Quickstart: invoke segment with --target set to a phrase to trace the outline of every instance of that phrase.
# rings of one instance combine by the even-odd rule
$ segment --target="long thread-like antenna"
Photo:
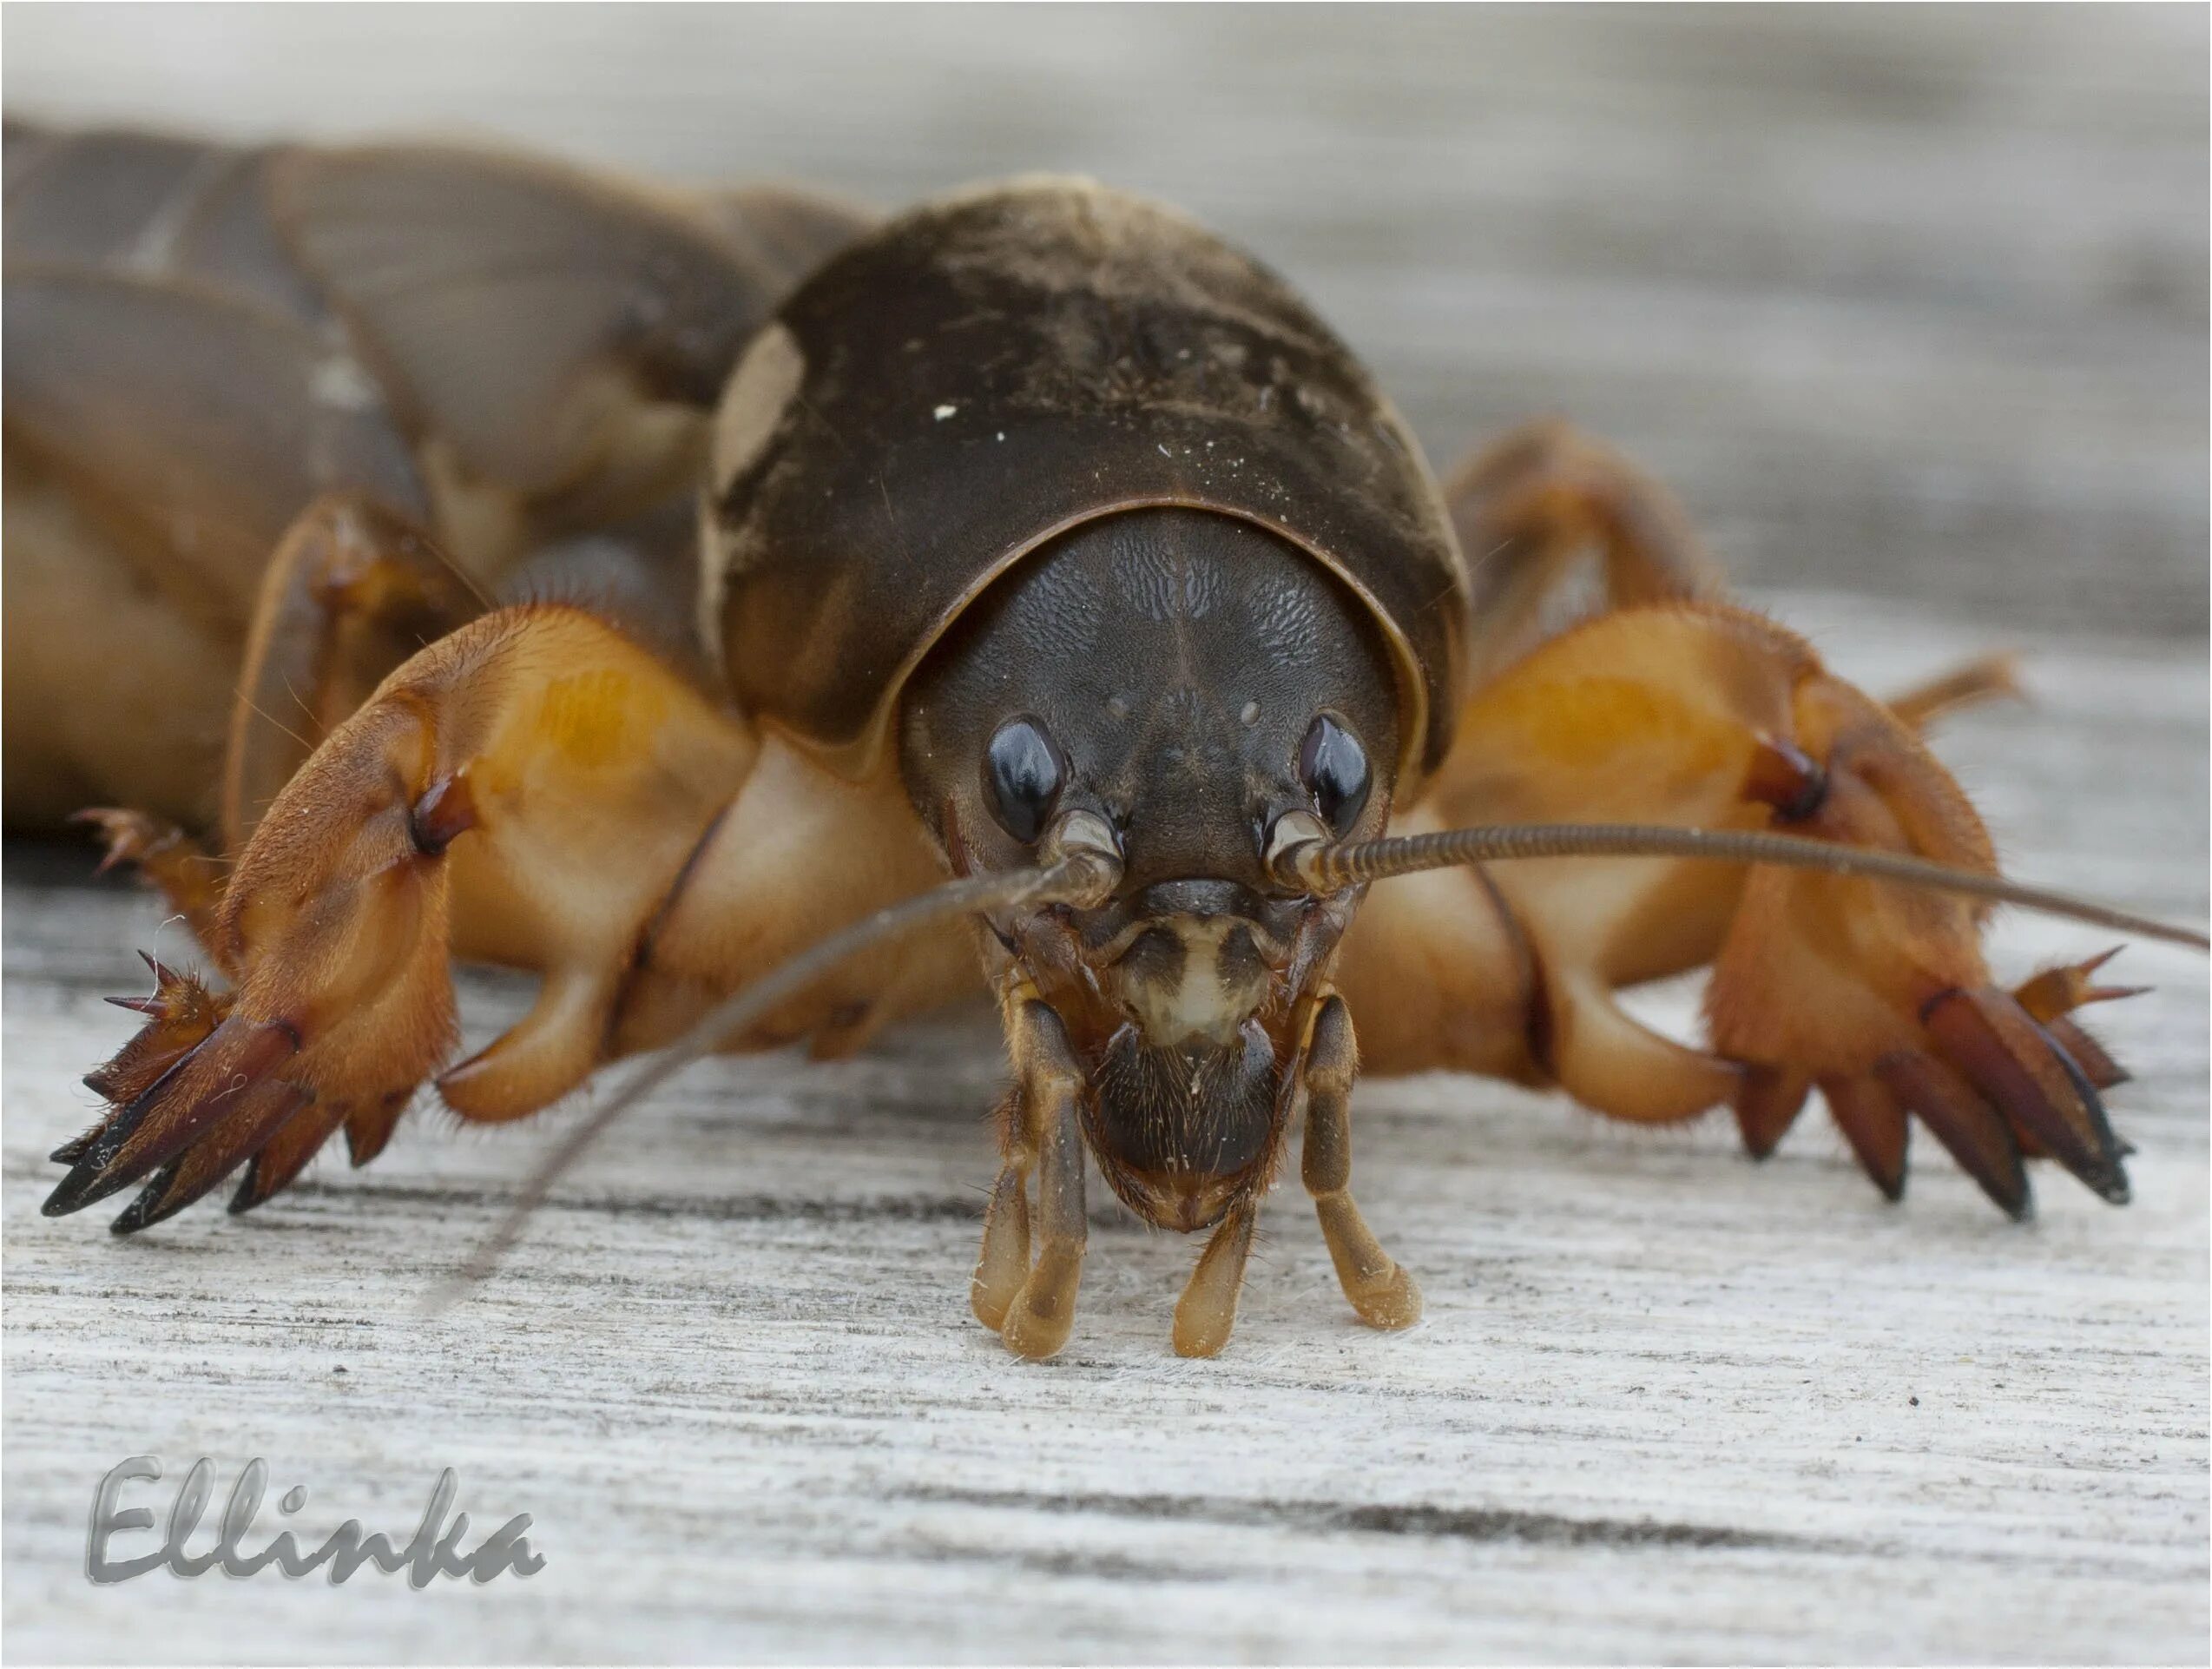
[[[1119,865],[1094,848],[1078,846],[1047,867],[958,879],[873,913],[831,935],[717,1004],[687,1032],[623,1082],[537,1166],[497,1226],[456,1274],[432,1293],[426,1308],[438,1311],[489,1276],[517,1239],[529,1217],[556,1183],[614,1123],[675,1073],[764,1017],[853,955],[938,922],[996,908],[1091,897],[1111,887]]]
[[[1459,865],[1568,856],[1671,857],[1768,864],[1882,881],[2017,905],[2199,950],[2212,948],[2207,933],[2049,889],[1910,856],[1779,833],[1623,824],[1538,824],[1478,827],[1334,845],[1318,839],[1290,841],[1269,857],[1277,879],[1320,894],[1392,877]],[[1110,889],[1120,870],[1108,837],[1052,842],[1055,861],[1037,868],[958,879],[880,910],[839,931],[727,998],[622,1085],[537,1167],[499,1224],[458,1273],[432,1296],[429,1308],[440,1309],[491,1273],[553,1185],[613,1124],[669,1078],[795,995],[853,954],[948,919],[1016,905],[1094,900]]]
[[[1478,827],[1333,845],[1313,840],[1286,846],[1273,864],[1280,879],[1325,894],[1362,883],[1442,867],[1514,860],[1577,856],[1662,856],[1768,864],[1880,880],[2017,905],[2202,951],[2212,946],[2203,931],[2161,921],[2073,895],[1893,852],[1849,847],[1821,840],[1768,831],[1716,830],[1654,825],[1534,824]]]

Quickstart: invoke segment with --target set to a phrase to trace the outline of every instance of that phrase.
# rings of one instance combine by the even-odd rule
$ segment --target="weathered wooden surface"
[[[1908,1204],[1885,1207],[1816,1115],[1763,1167],[1741,1159],[1722,1120],[1684,1132],[1629,1132],[1513,1089],[1452,1076],[1363,1085],[1356,1103],[1361,1198],[1428,1294],[1424,1325],[1386,1339],[1351,1322],[1295,1187],[1271,1206],[1235,1342],[1211,1364],[1167,1354],[1169,1310],[1195,1247],[1100,1211],[1075,1342],[1049,1367],[1016,1364],[965,1315],[997,1046],[976,1019],[918,1028],[846,1065],[775,1058],[696,1068],[566,1184],[496,1285],[435,1321],[410,1308],[486,1227],[563,1120],[486,1135],[418,1115],[371,1171],[324,1162],[304,1189],[239,1223],[207,1206],[132,1243],[37,1215],[49,1147],[90,1116],[77,1076],[128,1030],[96,998],[142,986],[134,946],[179,947],[138,894],[69,884],[81,862],[20,849],[7,860],[0,1233],[5,1237],[4,1648],[18,1659],[1806,1659],[2202,1660],[2207,1631],[2207,986],[2202,960],[2148,947],[2117,969],[2160,988],[2098,1019],[2138,1078],[2112,1099],[2139,1152],[2124,1211],[2045,1174],[2035,1225],[2006,1224],[1923,1135]],[[1623,439],[1682,485],[1738,573],[1858,596],[1758,594],[1878,689],[2001,640],[2025,643],[2039,706],[1963,718],[1942,739],[2018,872],[2199,920],[2206,901],[2204,12],[2197,10],[886,12],[667,11],[9,10],[10,108],[277,132],[474,125],[679,175],[795,173],[890,201],[971,175],[1076,167],[1178,199],[1268,253],[1371,354],[1438,454],[1500,420],[1557,408]],[[148,1578],[95,1591],[81,1572],[94,1484],[133,1453],[270,1461],[273,1489],[306,1484],[310,1537],[351,1514],[404,1537],[444,1465],[479,1527],[529,1510],[547,1570],[483,1588]],[[2007,970],[2099,946],[2097,933],[2011,914],[1994,947]],[[476,1037],[519,1008],[513,984],[469,982]]]

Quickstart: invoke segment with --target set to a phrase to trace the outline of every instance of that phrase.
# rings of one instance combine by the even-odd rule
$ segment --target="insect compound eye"
[[[1316,811],[1340,837],[1358,821],[1372,788],[1368,759],[1358,738],[1334,720],[1325,715],[1314,718],[1300,747],[1298,767],[1300,780],[1312,795]]]
[[[1001,724],[987,745],[983,774],[984,792],[993,815],[1007,833],[1024,844],[1033,844],[1043,832],[1061,793],[1067,775],[1064,759],[1057,744],[1037,720],[1019,715]]]

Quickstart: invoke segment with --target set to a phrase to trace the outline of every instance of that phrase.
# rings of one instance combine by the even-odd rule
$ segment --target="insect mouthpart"
[[[1158,883],[1077,917],[1078,953],[1087,978],[1055,993],[1055,1002],[1087,1064],[1090,1088],[1079,1112],[1085,1138],[1116,1195],[1152,1224],[1188,1231],[1212,1225],[1235,1203],[1264,1189],[1273,1176],[1287,1110],[1287,1065],[1296,1053],[1297,986],[1313,907],[1309,900],[1269,899],[1234,881],[1184,880]]]
[[[1189,1231],[1212,1226],[1239,1199],[1263,1190],[1271,1178],[1281,1136],[1282,1058],[1265,1026],[1248,1019],[1226,1046],[1208,1042],[1156,1047],[1133,1026],[1116,1033],[1094,1072],[1095,1094],[1082,1109],[1083,1129],[1103,1175],[1118,1197],[1155,1226]]]
[[[1107,973],[1107,985],[1148,1043],[1156,1047],[1228,1046],[1269,996],[1274,975],[1287,960],[1287,945],[1259,918],[1261,901],[1247,889],[1228,882],[1183,881],[1153,886],[1138,896],[1136,920],[1114,940],[1118,953]]]

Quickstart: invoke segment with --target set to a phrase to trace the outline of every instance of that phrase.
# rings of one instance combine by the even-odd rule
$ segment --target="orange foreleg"
[[[2027,1206],[2021,1154],[2049,1153],[2107,1198],[2125,1197],[2121,1151],[2095,1093],[2120,1073],[2067,1013],[2087,998],[2086,968],[2039,976],[2012,994],[1995,987],[1979,947],[1985,907],[1956,897],[1834,874],[1674,860],[1563,858],[1496,865],[1488,878],[1531,973],[1526,1061],[1598,1112],[1662,1123],[1730,1102],[1754,1152],[1771,1151],[1815,1085],[1884,1189],[1901,1189],[1906,1115],[1925,1122],[2002,1207],[2017,1213]],[[1932,687],[1900,715],[1833,676],[1802,640],[1752,613],[1717,603],[1680,603],[1608,613],[1547,641],[1477,693],[1463,713],[1459,741],[1414,817],[1435,824],[1635,821],[1715,828],[1771,827],[1990,873],[1993,852],[1972,803],[1915,736],[1916,726],[1945,703],[1987,693],[2000,681],[1978,676],[1970,688]],[[1618,1006],[1618,987],[1708,965],[1709,1052],[1655,1034]],[[1498,1039],[1486,1033],[1485,1060],[1433,1028],[1377,1059],[1380,1071],[1452,1063],[1498,1071]],[[1410,969],[1441,929],[1407,921],[1387,945],[1346,945],[1346,990],[1363,968]],[[1411,999],[1392,992],[1370,1001],[1384,1011]]]
[[[153,1174],[155,1180],[118,1226],[139,1227],[182,1208],[245,1159],[262,1153],[238,1201],[251,1205],[296,1172],[323,1139],[343,1125],[359,1159],[379,1149],[414,1088],[445,1060],[456,1036],[447,956],[452,948],[540,970],[546,984],[537,1008],[517,1028],[440,1079],[447,1100],[467,1117],[497,1119],[531,1111],[573,1088],[599,1060],[633,947],[703,829],[741,782],[757,746],[749,732],[600,621],[573,609],[542,606],[484,616],[402,665],[290,778],[240,855],[208,938],[238,986],[214,1026],[149,1084],[133,1077],[104,1123],[81,1144],[48,1210],[73,1211]]]

